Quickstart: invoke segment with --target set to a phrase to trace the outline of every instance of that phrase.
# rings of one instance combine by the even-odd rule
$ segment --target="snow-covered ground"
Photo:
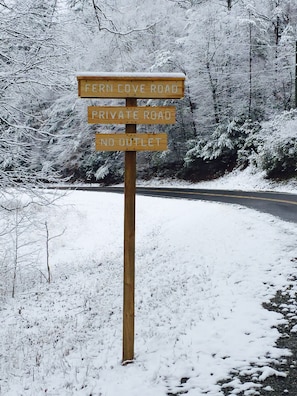
[[[154,185],[155,186],[159,185],[166,186],[186,187],[197,188],[222,189],[249,191],[275,191],[297,193],[297,179],[283,182],[275,182],[264,178],[264,173],[259,172],[251,167],[249,167],[242,171],[236,170],[215,180],[191,184],[176,180],[156,180],[144,182],[139,182],[139,185],[146,186]]]
[[[296,273],[297,257],[296,234],[297,226],[243,207],[214,203],[143,197],[137,197],[136,222],[136,272],[135,363],[125,366],[121,366],[122,346],[123,199],[123,195],[89,192],[72,192],[61,198],[56,207],[39,209],[47,222],[50,235],[56,236],[66,229],[62,235],[49,241],[52,281],[49,285],[42,277],[33,284],[17,284],[15,299],[7,296],[0,309],[0,394],[7,396],[71,395],[94,396],[161,396],[187,391],[189,396],[224,395],[217,381],[228,378],[232,370],[251,375],[255,380],[244,384],[237,380],[230,384],[234,394],[244,391],[246,395],[257,394],[259,385],[257,379],[263,380],[270,375],[286,375],[269,368],[271,363],[284,359],[291,352],[277,348],[275,344],[279,336],[276,326],[285,320],[281,315],[263,308],[262,303],[272,298],[278,290],[286,289],[291,275]],[[233,175],[212,183],[201,183],[200,187],[251,189],[274,189],[262,180],[248,176]],[[38,268],[46,274],[44,254],[39,256]],[[31,267],[18,268],[19,280],[23,272],[27,274]],[[297,189],[292,184],[281,188],[293,192]],[[291,293],[297,292],[297,287],[292,284]]]

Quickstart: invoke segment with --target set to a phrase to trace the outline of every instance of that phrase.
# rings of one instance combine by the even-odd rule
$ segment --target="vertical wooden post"
[[[136,151],[125,151],[125,178],[124,209],[124,265],[123,316],[123,349],[122,360],[123,364],[130,362],[134,359],[134,307],[135,285],[135,203],[136,181]],[[137,99],[131,98],[126,98],[126,106],[137,106]],[[136,133],[136,125],[132,124],[128,124],[126,127],[126,133]]]

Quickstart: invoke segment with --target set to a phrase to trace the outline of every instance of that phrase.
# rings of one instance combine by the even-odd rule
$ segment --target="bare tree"
[[[50,283],[51,283],[51,278],[52,278],[51,274],[50,257],[50,251],[49,249],[50,241],[63,235],[66,229],[64,229],[61,233],[54,235],[50,235],[48,224],[48,223],[46,220],[44,224],[45,225],[45,229],[46,249],[46,258],[47,276],[47,282]]]

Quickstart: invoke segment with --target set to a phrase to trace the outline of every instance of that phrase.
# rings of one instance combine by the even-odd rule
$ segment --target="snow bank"
[[[283,222],[271,216],[237,206],[170,199],[137,197],[136,284],[136,307],[135,362],[125,367],[121,366],[122,308],[122,279],[123,199],[121,195],[90,192],[74,192],[61,199],[61,206],[48,212],[48,225],[53,234],[56,227],[67,226],[66,232],[60,237],[52,240],[50,254],[53,279],[52,284],[42,283],[33,289],[28,285],[26,292],[18,293],[15,299],[8,299],[0,312],[1,325],[0,330],[1,394],[8,396],[33,395],[160,396],[185,390],[189,396],[209,395],[218,396],[224,394],[217,382],[228,377],[231,371],[253,375],[254,381],[246,384],[234,381],[228,384],[236,392],[240,390],[251,392],[260,386],[255,381],[274,374],[268,365],[288,355],[289,351],[278,349],[275,344],[279,335],[276,326],[283,321],[282,315],[263,309],[262,302],[271,299],[277,290],[287,287],[289,275],[297,269],[291,258],[297,256],[296,241],[296,225]]]

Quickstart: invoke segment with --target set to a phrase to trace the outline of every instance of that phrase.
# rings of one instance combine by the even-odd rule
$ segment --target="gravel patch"
[[[297,290],[296,292],[297,277],[293,276],[290,280],[289,286],[284,290],[279,290],[271,301],[262,305],[267,309],[283,314],[284,319],[283,323],[277,327],[278,330],[281,335],[277,342],[277,348],[286,349],[291,352],[291,356],[285,356],[276,362],[272,363],[265,373],[260,376],[245,376],[237,375],[236,372],[230,374],[228,381],[221,382],[222,390],[225,396],[229,396],[235,394],[239,396],[252,396],[256,395],[267,396],[285,396],[283,395],[293,396],[297,396]],[[249,388],[247,391],[243,390],[238,394],[231,385],[234,381],[236,382],[240,381],[242,385],[253,382],[254,389]],[[296,258],[291,261],[297,261]]]

